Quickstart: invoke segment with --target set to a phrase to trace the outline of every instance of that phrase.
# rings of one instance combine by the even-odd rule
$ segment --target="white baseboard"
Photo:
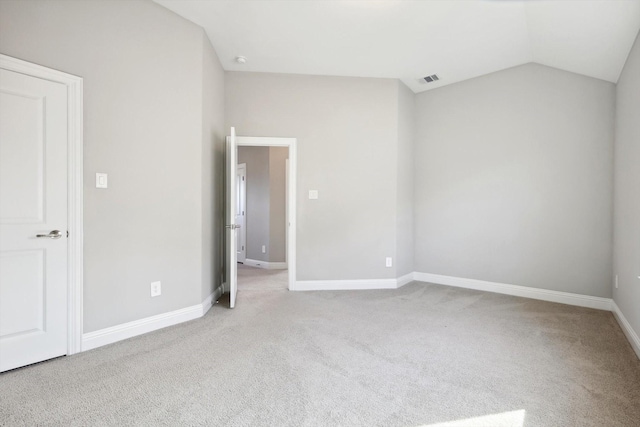
[[[597,297],[563,292],[529,287],[484,281],[480,280],[462,278],[424,273],[414,272],[414,280],[457,287],[491,292],[547,301],[603,310],[610,311],[612,300],[608,298]]]
[[[414,273],[409,273],[396,279],[385,279],[331,280],[320,280],[298,281],[295,284],[295,291],[339,290],[363,290],[386,289],[396,289],[401,287],[414,280]]]
[[[220,286],[201,303],[192,306],[169,312],[106,328],[96,331],[84,334],[82,337],[82,347],[81,351],[86,351],[160,329],[199,318],[206,314],[211,307],[214,301],[218,299],[222,293],[222,287]]]
[[[223,283],[214,290],[202,303],[202,315],[204,316],[209,310],[212,306],[214,302],[218,300],[222,295],[224,291],[224,287],[226,283]]]
[[[612,311],[623,332],[629,341],[632,347],[639,359],[640,359],[640,339],[637,333],[633,329],[625,317],[620,309],[614,301],[612,301]]]
[[[214,298],[215,290],[213,294],[212,292],[201,304],[202,308],[202,316],[204,316],[211,308],[214,302]]]
[[[329,290],[361,290],[384,289],[397,289],[397,284],[396,279],[374,279],[368,280],[318,280],[296,281],[294,291],[306,291]]]
[[[414,275],[416,274],[412,272],[402,276],[396,279],[396,287],[399,288],[415,280]]]
[[[287,262],[270,262],[250,259],[246,258],[244,262],[245,265],[266,269],[287,269]]]

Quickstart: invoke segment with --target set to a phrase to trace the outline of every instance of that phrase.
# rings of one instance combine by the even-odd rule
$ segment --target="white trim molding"
[[[402,276],[396,279],[396,287],[399,288],[415,280],[415,273],[412,272]]]
[[[83,79],[74,76],[67,86],[69,93],[69,118],[68,171],[68,222],[69,236],[68,240],[69,268],[68,272],[69,278],[69,300],[68,354],[74,354],[81,351],[83,327],[83,267],[84,263],[83,234],[83,143]]]
[[[577,306],[610,311],[612,300],[608,298],[597,297],[543,289],[471,279],[425,273],[415,272],[414,279],[418,281],[450,286],[504,294]]]
[[[295,287],[294,291],[307,291],[330,290],[363,290],[386,289],[397,289],[396,279],[372,279],[368,280],[364,279],[365,280],[315,280],[297,281]]]
[[[1,54],[0,53],[0,68],[63,84],[67,87],[67,110],[68,114],[67,123],[68,134],[67,143],[67,210],[68,220],[67,229],[69,233],[67,260],[68,265],[67,288],[67,310],[68,314],[67,355],[81,352],[83,324],[83,78]]]
[[[244,264],[248,266],[272,270],[275,269],[287,269],[287,262],[270,262],[246,258]]]
[[[296,246],[297,239],[296,235],[297,231],[297,213],[296,215],[297,204],[297,138],[267,137],[256,137],[236,136],[236,146],[267,146],[288,147],[289,151],[288,155],[289,157],[288,167],[289,184],[287,191],[289,218],[287,238],[287,253],[288,285],[289,290],[294,290],[296,283],[296,259],[297,255]]]
[[[141,319],[83,334],[82,339],[82,351],[86,351],[127,339],[170,326],[199,318],[205,315],[222,293],[222,288],[220,285],[215,291],[206,298],[202,303],[173,311]]]
[[[414,280],[414,273],[410,273],[395,279],[374,279],[342,280],[313,280],[297,281],[294,290],[299,291],[337,290],[364,290],[387,289],[397,289]]]
[[[637,333],[633,329],[630,324],[625,317],[620,309],[614,301],[612,301],[611,306],[611,310],[614,316],[631,345],[633,349],[640,360],[640,339]]]
[[[85,334],[83,334],[82,345],[82,350],[85,351],[93,349],[150,332],[163,328],[198,318],[203,315],[203,306],[200,304],[192,306],[166,313],[161,314],[118,325]]]
[[[226,283],[223,283],[215,289],[202,303],[202,315],[204,316],[209,310],[215,302],[219,300],[223,293]]]

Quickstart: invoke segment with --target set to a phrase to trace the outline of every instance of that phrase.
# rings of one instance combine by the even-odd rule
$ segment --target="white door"
[[[0,372],[67,354],[67,121],[67,87],[62,84],[6,70],[0,68]]]
[[[230,296],[230,308],[234,308],[236,299],[237,289],[237,253],[236,248],[237,238],[236,209],[237,187],[236,188],[237,166],[237,150],[236,143],[235,128],[232,126],[230,135],[227,139],[226,162],[227,160],[226,177],[227,186],[226,191],[226,228],[227,232],[226,245],[227,260],[226,271],[226,277],[228,284]]]
[[[285,230],[285,261],[288,269],[289,263],[289,230],[290,226],[289,213],[289,193],[290,189],[289,184],[289,160],[288,157],[285,161],[285,222],[286,225]]]
[[[242,163],[237,166],[236,180],[237,192],[236,191],[237,198],[236,202],[237,206],[236,211],[236,219],[235,223],[240,227],[237,231],[236,235],[237,237],[236,247],[237,253],[237,262],[242,263],[246,262],[246,164]]]

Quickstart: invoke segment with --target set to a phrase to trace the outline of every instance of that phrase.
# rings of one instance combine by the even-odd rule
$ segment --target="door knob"
[[[39,234],[35,236],[38,238],[45,238],[58,239],[62,237],[62,232],[58,230],[54,230],[47,234]]]

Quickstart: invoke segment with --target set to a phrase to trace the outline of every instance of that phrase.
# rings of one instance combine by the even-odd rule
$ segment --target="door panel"
[[[236,185],[238,189],[237,194],[236,207],[236,224],[240,226],[236,233],[237,237],[236,249],[237,251],[237,261],[243,264],[246,260],[246,199],[246,164],[239,164],[237,168],[236,179]]]
[[[0,69],[0,372],[66,354],[67,350],[67,152],[67,89],[65,85],[11,71]],[[46,235],[53,230],[60,230],[60,238],[38,238],[37,235]]]
[[[0,302],[0,339],[33,332],[44,332],[45,305],[44,254],[44,250],[33,250],[31,251],[4,251],[0,254],[2,269],[0,269],[0,294],[3,298]],[[29,304],[16,304],[15,301],[27,301]],[[14,283],[20,283],[20,287],[16,287]]]
[[[44,131],[44,98],[1,91],[0,96],[0,107],[2,111],[2,118],[8,117],[13,123],[6,123],[0,129],[2,141],[6,141],[0,147],[0,158],[3,159],[0,171],[0,188],[3,197],[13,202],[0,204],[0,222],[5,223],[41,223],[44,218],[44,185],[42,173],[43,169],[45,136]]]
[[[237,164],[237,152],[235,138],[235,128],[232,127],[230,135],[227,140],[226,161],[227,159],[226,178],[227,187],[226,190],[226,228],[227,232],[226,245],[227,260],[226,271],[226,277],[228,284],[230,296],[230,309],[235,307],[237,288],[237,254],[236,245],[237,241],[236,214],[236,208],[237,188],[236,184]]]

